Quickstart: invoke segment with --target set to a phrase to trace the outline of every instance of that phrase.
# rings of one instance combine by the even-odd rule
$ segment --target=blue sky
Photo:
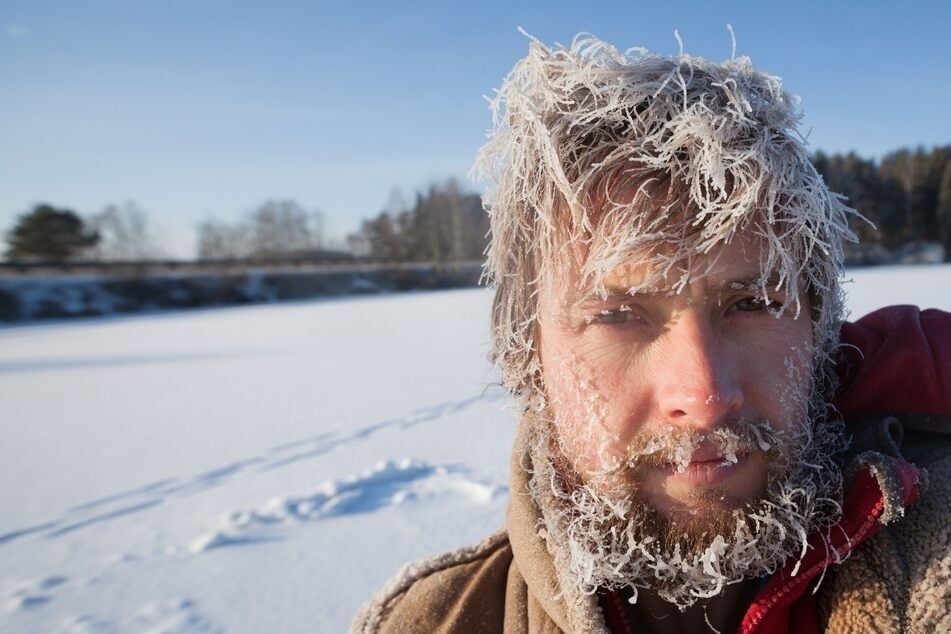
[[[528,48],[519,26],[547,43],[568,43],[578,31],[588,31],[622,48],[641,46],[668,55],[679,51],[673,32],[677,28],[689,53],[720,60],[731,56],[727,23],[734,25],[740,54],[784,80],[786,87],[803,97],[804,125],[813,148],[876,157],[899,147],[951,143],[951,2],[676,2],[403,2],[229,2],[186,0],[56,2],[5,0],[0,5],[0,229],[8,229],[18,215],[40,200],[92,214],[112,202],[132,200],[147,211],[168,252],[181,257],[193,255],[195,226],[206,217],[234,221],[267,198],[294,198],[307,207],[323,210],[329,232],[341,238],[380,211],[394,185],[410,193],[449,176],[464,178],[491,122],[485,99]]]

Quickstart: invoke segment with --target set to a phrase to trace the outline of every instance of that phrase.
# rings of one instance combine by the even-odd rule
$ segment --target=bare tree
[[[132,201],[127,201],[119,205],[111,204],[89,219],[89,224],[100,236],[100,241],[87,255],[93,259],[106,260],[147,260],[160,258],[161,253],[150,229],[147,213]]]
[[[250,224],[250,232],[253,256],[262,257],[270,257],[298,253],[302,253],[320,248],[323,240],[323,220],[320,211],[309,212],[294,200],[268,200],[251,213]]]
[[[304,255],[322,249],[325,244],[323,214],[318,210],[307,210],[294,200],[268,200],[252,211],[245,219],[234,224],[226,223],[210,218],[198,226],[198,257],[205,259],[267,258],[291,255]]]
[[[381,211],[386,214],[394,218],[398,217],[405,212],[409,211],[410,207],[400,187],[393,187],[389,193],[387,201]]]
[[[198,258],[203,259],[242,259],[249,256],[251,249],[247,226],[243,224],[230,225],[210,217],[198,226]]]
[[[407,208],[398,189],[394,189],[379,216],[363,222],[360,232],[351,237],[352,244],[368,247],[370,255],[392,259],[441,262],[480,259],[487,242],[488,218],[482,207],[478,194],[464,192],[457,181],[449,180],[443,183],[434,184],[425,192],[417,193],[414,206]]]

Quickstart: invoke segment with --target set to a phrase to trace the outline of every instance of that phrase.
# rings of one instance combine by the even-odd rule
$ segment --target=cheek
[[[809,400],[814,382],[814,360],[813,349],[811,345],[791,346],[789,352],[784,359],[785,384],[789,388],[780,393],[780,401],[784,403],[789,410],[804,414],[808,408]]]
[[[769,356],[761,356],[758,363],[751,364],[755,367],[751,380],[756,384],[755,392],[759,411],[775,425],[784,428],[803,424],[807,419],[814,386],[814,358],[811,332],[808,336],[797,338],[789,338],[770,347]]]
[[[546,390],[549,401],[549,413],[554,422],[562,450],[580,472],[587,473],[615,468],[619,463],[622,443],[616,422],[626,419],[617,412],[625,407],[623,393],[614,374],[600,367],[595,368],[576,354],[559,350],[549,355],[542,355]]]

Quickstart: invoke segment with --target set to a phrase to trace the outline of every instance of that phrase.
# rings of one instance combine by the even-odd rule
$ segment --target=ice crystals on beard
[[[634,467],[641,457],[653,457],[652,464],[668,464],[674,467],[678,473],[684,473],[692,460],[694,454],[704,442],[710,442],[716,450],[718,457],[723,459],[722,466],[727,466],[738,463],[739,457],[751,451],[757,446],[765,452],[771,448],[771,444],[764,439],[762,430],[755,425],[747,425],[739,430],[729,427],[718,428],[708,433],[700,433],[687,429],[664,428],[633,446],[627,465]]]
[[[718,453],[723,459],[725,463],[734,464],[738,462],[737,452],[741,450],[741,439],[735,432],[727,428],[719,428],[713,431],[713,438],[718,446]]]
[[[719,562],[721,557],[726,553],[727,549],[725,540],[722,535],[717,535],[700,558],[703,567],[703,571],[708,575],[715,576],[720,574],[720,567]]]
[[[678,444],[674,447],[674,463],[678,473],[684,473],[691,460],[694,450],[694,446],[689,437],[682,436],[682,442]]]
[[[725,540],[721,535],[717,535],[701,556],[699,560],[702,566],[703,572],[714,582],[708,589],[697,591],[696,594],[701,597],[710,597],[718,595],[721,591],[727,578],[722,573],[720,564],[722,559],[727,552],[727,545]]]
[[[695,440],[695,434],[683,429],[679,433],[669,428],[649,438],[642,448],[636,451],[629,463],[631,467],[638,457],[643,457],[656,455],[669,462],[676,467],[678,473],[683,473],[689,464],[694,451],[702,440],[702,436]]]
[[[758,447],[764,452],[769,451],[773,446],[763,437],[762,430],[757,426],[753,426],[751,429]]]

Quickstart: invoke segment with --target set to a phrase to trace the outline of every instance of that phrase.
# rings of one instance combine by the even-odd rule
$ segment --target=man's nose
[[[732,343],[723,339],[707,317],[692,311],[686,311],[672,322],[657,356],[662,365],[656,377],[658,384],[657,397],[661,415],[666,422],[700,428],[715,427],[724,419],[743,408],[744,399],[736,357],[731,352]]]

